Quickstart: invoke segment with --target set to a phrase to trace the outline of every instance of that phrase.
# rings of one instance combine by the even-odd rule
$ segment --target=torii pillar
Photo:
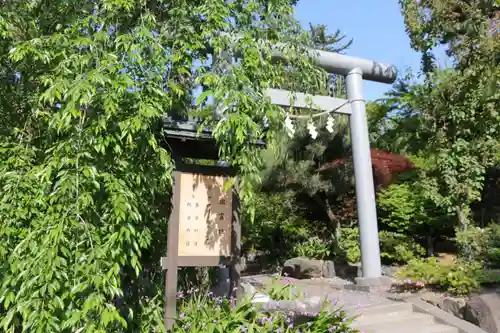
[[[395,81],[398,72],[394,66],[377,62],[319,50],[310,50],[311,54],[318,66],[324,69],[329,73],[344,75],[346,79],[347,100],[323,96],[313,96],[313,101],[318,111],[336,110],[335,112],[349,115],[355,179],[358,225],[359,226],[362,272],[362,276],[356,279],[357,285],[368,286],[386,286],[390,281],[382,276],[374,184],[373,178],[366,107],[363,91],[363,80],[366,80],[389,84]],[[266,93],[271,97],[273,103],[285,106],[289,105],[285,98],[288,92],[281,90],[270,90]],[[306,107],[305,94],[298,94],[294,106],[299,107]],[[284,57],[277,51],[274,57],[278,60]]]

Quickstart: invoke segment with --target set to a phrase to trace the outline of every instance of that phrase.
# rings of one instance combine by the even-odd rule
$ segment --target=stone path
[[[254,302],[270,305],[269,309],[277,309],[303,312],[316,313],[321,310],[321,298],[331,300],[332,310],[340,308],[349,315],[354,317],[353,328],[365,333],[486,333],[478,327],[457,318],[437,308],[425,309],[428,303],[422,302],[424,306],[414,302],[403,302],[389,299],[381,294],[370,292],[345,289],[345,286],[352,283],[343,279],[335,278],[330,279],[324,278],[299,280],[291,278],[281,277],[280,282],[284,284],[292,284],[299,293],[305,297],[300,300],[272,302],[265,296],[258,301],[254,297]],[[276,277],[271,275],[256,275],[242,277],[242,285],[247,285],[249,289],[254,289],[250,293],[256,295],[266,291]]]
[[[282,277],[283,283],[291,283],[302,294],[306,297],[327,297],[328,300],[336,300],[338,306],[346,307],[355,306],[359,308],[376,305],[385,304],[390,304],[395,302],[380,295],[373,293],[342,289],[345,284],[353,284],[346,280],[337,278],[329,279],[324,278],[300,280],[286,277]],[[271,284],[274,277],[269,275],[256,275],[252,276],[242,277],[242,282],[245,282],[259,289],[265,288]]]

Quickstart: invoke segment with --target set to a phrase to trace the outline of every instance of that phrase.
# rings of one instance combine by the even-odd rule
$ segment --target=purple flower
[[[267,322],[272,322],[272,318],[268,317],[263,317],[262,319],[261,317],[260,323],[261,321],[261,325],[263,325]]]

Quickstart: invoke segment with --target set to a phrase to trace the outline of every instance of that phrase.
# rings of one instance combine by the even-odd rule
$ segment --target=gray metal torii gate
[[[269,89],[264,92],[270,98],[272,103],[285,107],[310,108],[309,104],[319,112],[330,111],[341,114],[349,115],[350,131],[353,155],[358,222],[360,238],[362,277],[357,279],[357,283],[363,285],[377,285],[383,283],[381,271],[381,262],[375,196],[366,109],[363,91],[363,80],[366,80],[389,84],[395,81],[397,74],[396,68],[390,65],[325,51],[311,50],[311,54],[317,65],[329,73],[342,75],[346,76],[347,100],[325,96],[312,96],[312,102],[310,96],[306,101],[306,95],[301,93],[295,93],[292,106],[290,99],[290,91],[275,89]],[[280,59],[281,55],[277,52],[275,58]]]
[[[375,196],[366,109],[363,91],[363,80],[366,80],[389,84],[395,81],[397,74],[396,68],[391,65],[330,52],[310,49],[310,55],[317,65],[329,73],[346,76],[347,99],[341,99],[328,96],[311,96],[298,92],[294,92],[278,89],[267,89],[263,94],[271,99],[271,103],[284,107],[308,108],[323,112],[333,112],[349,116],[350,129],[355,177],[356,196],[361,255],[362,275],[356,282],[361,285],[377,285],[384,284],[386,279],[382,278]],[[179,138],[183,142],[193,141],[197,138],[202,137],[206,139],[211,137],[210,131],[201,133],[197,131],[199,124],[190,120],[184,121],[172,121],[171,119],[165,122],[165,133],[172,138]],[[276,61],[285,60],[285,56],[276,47],[273,57]],[[227,280],[223,277],[229,274],[227,269],[220,269],[221,281]],[[218,56],[231,62],[231,57],[228,53],[224,52]],[[215,112],[215,117],[220,119],[222,110],[216,107]],[[228,64],[216,64],[218,59],[213,59],[215,65],[223,67]],[[230,285],[220,287],[226,290]],[[204,150],[196,146],[196,151]],[[293,94],[293,100],[289,97]]]

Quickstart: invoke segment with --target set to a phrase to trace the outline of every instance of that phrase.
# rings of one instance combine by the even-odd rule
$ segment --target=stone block
[[[333,261],[326,261],[306,258],[304,257],[296,257],[298,258],[293,258],[286,261],[283,268],[283,274],[298,279],[302,279],[319,278],[323,277],[330,278],[335,277],[335,266]]]
[[[464,319],[478,326],[489,333],[500,333],[500,289],[492,290],[481,292],[483,293],[472,295],[466,303],[464,311]]]

